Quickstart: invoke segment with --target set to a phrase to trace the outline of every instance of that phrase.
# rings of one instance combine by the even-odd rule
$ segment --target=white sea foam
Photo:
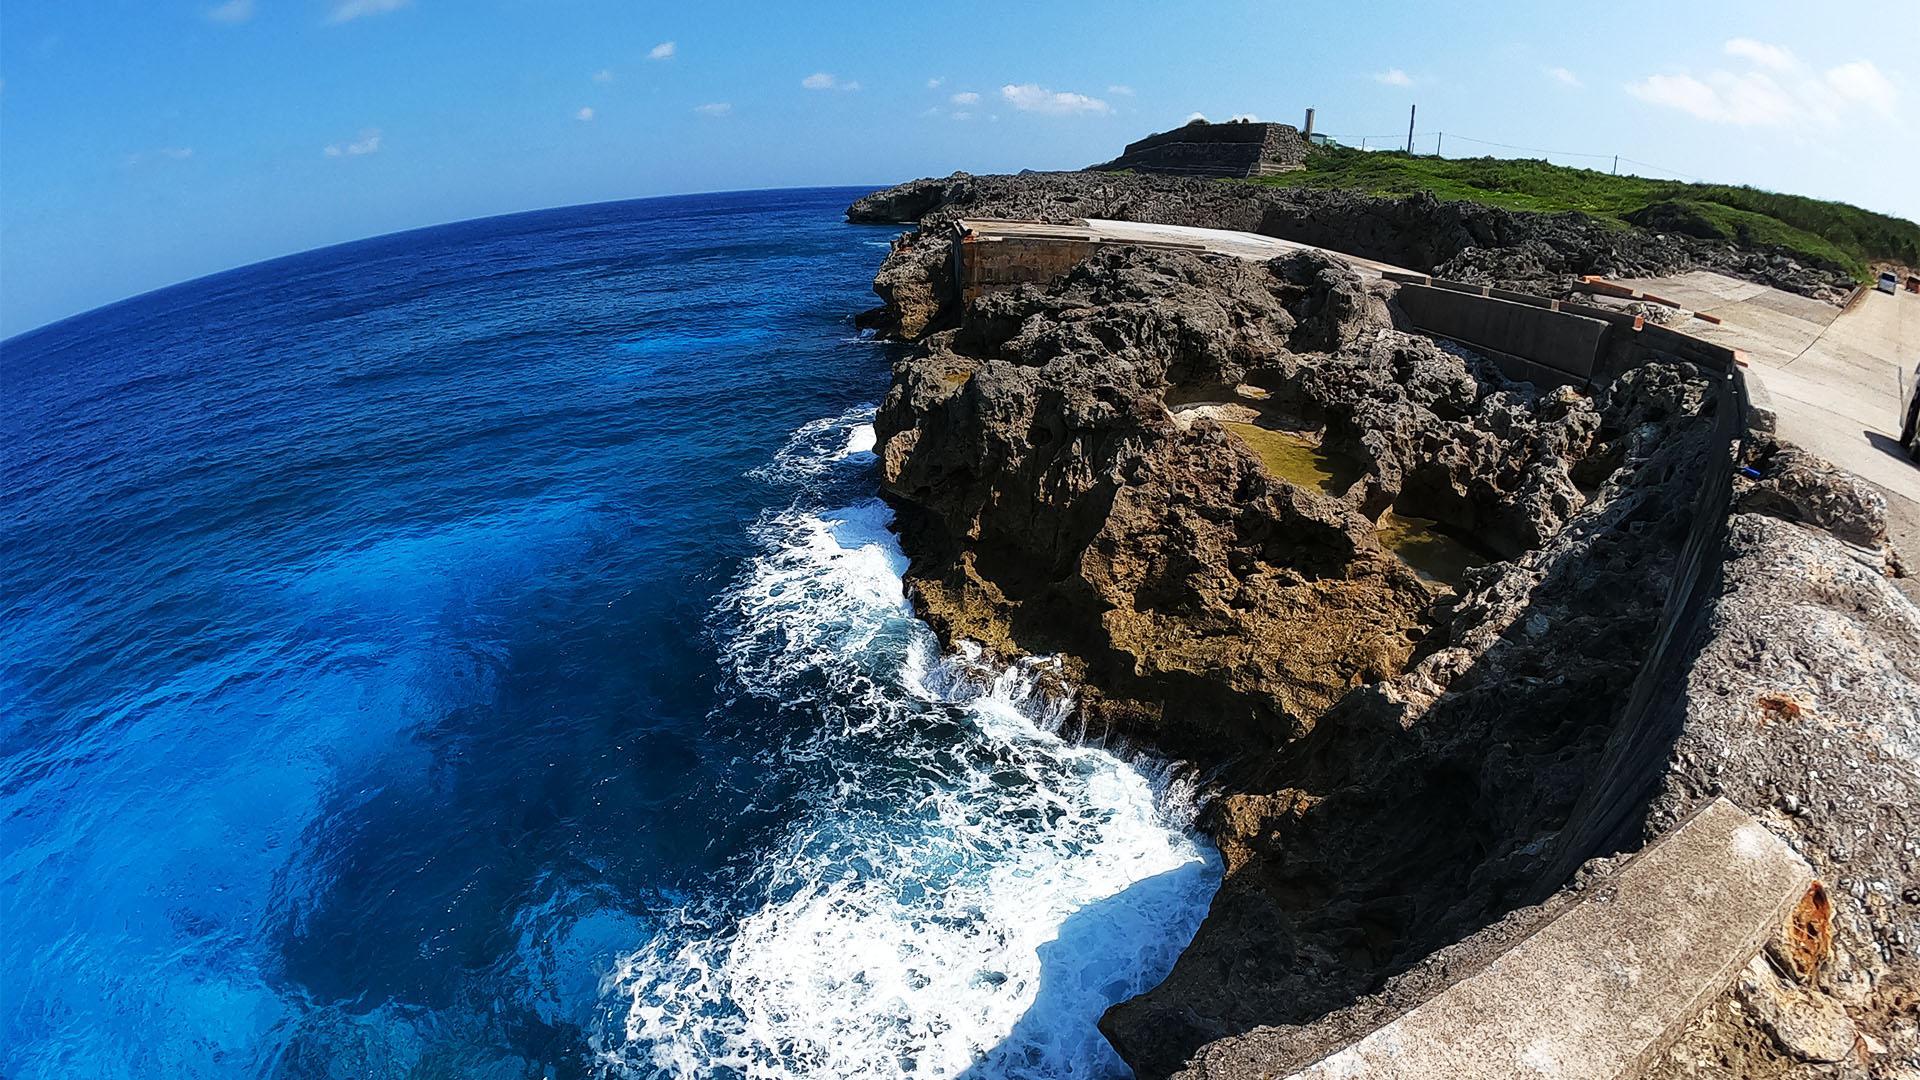
[[[1186,829],[1192,791],[1095,747],[1070,744],[1056,733],[1067,705],[1047,689],[1045,660],[990,672],[975,654],[947,658],[901,596],[904,562],[883,503],[872,499],[830,513],[796,507],[761,524],[765,548],[732,590],[715,625],[728,663],[745,694],[815,714],[801,743],[768,748],[773,759],[814,762],[825,778],[808,789],[806,812],[772,850],[707,903],[690,905],[617,967],[604,990],[626,1002],[623,1018],[602,1042],[607,1063],[632,1076],[787,1078],[982,1077],[1095,1077],[1126,1073],[1094,1026],[1106,1006],[1157,983],[1196,928],[1218,879],[1217,857]],[[857,429],[837,448],[802,430],[815,458],[863,452]],[[841,416],[825,430],[846,431],[854,418]]]
[[[842,462],[871,463],[875,440],[873,425],[875,406],[865,403],[836,416],[819,419],[802,426],[774,456],[773,460],[749,474],[755,478],[778,484],[798,485],[826,474]]]
[[[838,456],[842,460],[852,459],[857,455],[871,455],[875,449],[877,438],[874,425],[870,423],[856,425],[849,430],[847,444]]]

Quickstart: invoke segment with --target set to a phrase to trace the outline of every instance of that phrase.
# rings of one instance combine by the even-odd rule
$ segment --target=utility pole
[[[1619,158],[1616,153],[1613,160],[1612,175],[1618,175],[1618,164]]]
[[[1417,112],[1417,105],[1410,107],[1409,131],[1407,143],[1407,152],[1409,156],[1413,156],[1414,148],[1413,144],[1414,136],[1414,119]]]
[[[1441,157],[1441,147],[1444,135],[1443,131],[1436,134],[1436,141],[1435,158]]]

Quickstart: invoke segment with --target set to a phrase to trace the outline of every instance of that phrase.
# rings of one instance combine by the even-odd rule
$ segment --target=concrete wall
[[[1488,354],[1509,377],[1542,385],[1582,384],[1649,362],[1687,362],[1712,372],[1732,372],[1736,366],[1737,352],[1620,311],[1481,286],[1437,280],[1426,276],[1388,273],[1387,277],[1400,283],[1398,302],[1418,329],[1462,342]]]
[[[1068,239],[1010,238],[984,240],[965,234],[953,247],[955,260],[954,276],[962,303],[970,303],[983,293],[1023,283],[1041,283],[1053,281],[1096,252],[1100,245],[1094,242]]]
[[[1205,250],[1197,245],[1124,243],[1056,236],[1005,236],[983,237],[963,232],[954,245],[954,278],[962,303],[968,303],[982,294],[1024,283],[1044,283],[1057,280],[1081,262],[1105,250],[1127,247],[1156,247],[1194,251]]]
[[[1521,302],[1439,286],[1402,283],[1398,296],[1399,304],[1419,329],[1489,351],[1509,377],[1546,385],[1565,383],[1584,384],[1594,375],[1610,325],[1602,320],[1561,312],[1548,301],[1541,307],[1533,297]]]

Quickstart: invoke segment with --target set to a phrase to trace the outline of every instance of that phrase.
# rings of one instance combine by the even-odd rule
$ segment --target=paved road
[[[1714,274],[1697,272],[1669,278],[1622,282],[1724,319],[1718,328],[1693,319],[1682,328],[1699,337],[1746,351],[1752,371],[1774,401],[1782,437],[1868,480],[1888,498],[1890,537],[1915,575],[1920,575],[1920,470],[1897,446],[1904,391],[1920,358],[1920,294],[1869,292],[1844,315],[1831,305]],[[1920,576],[1901,580],[1903,590],[1920,602]]]

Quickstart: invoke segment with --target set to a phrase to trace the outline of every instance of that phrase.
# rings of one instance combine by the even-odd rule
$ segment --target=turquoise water
[[[852,190],[711,195],[599,205],[465,223],[312,252],[175,287],[0,343],[5,457],[0,608],[0,1076],[51,1077],[1101,1076],[1121,1071],[1091,1025],[1106,1005],[1158,981],[1205,911],[1218,861],[1187,829],[1186,793],[1172,770],[1061,742],[1032,672],[944,656],[901,599],[902,558],[876,490],[870,421],[891,358],[851,327],[891,233],[842,222]]]

